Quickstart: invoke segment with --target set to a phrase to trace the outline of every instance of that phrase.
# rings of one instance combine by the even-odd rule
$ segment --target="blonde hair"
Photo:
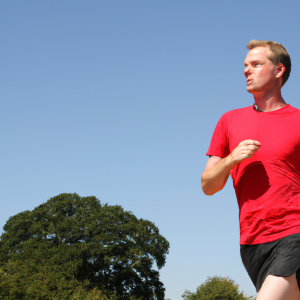
[[[280,44],[273,41],[251,40],[247,45],[246,47],[250,50],[257,47],[268,47],[271,53],[266,57],[276,66],[280,63],[282,63],[285,67],[285,71],[283,75],[282,76],[282,86],[285,84],[289,77],[291,70],[291,60],[289,55],[285,48]]]

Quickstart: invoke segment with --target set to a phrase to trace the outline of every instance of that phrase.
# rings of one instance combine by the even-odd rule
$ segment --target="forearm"
[[[201,177],[201,183],[203,191],[206,195],[212,195],[221,190],[225,185],[227,181],[230,174],[230,170],[231,170],[233,166],[229,155],[227,157],[222,159],[218,164],[213,167],[209,169],[204,171]]]

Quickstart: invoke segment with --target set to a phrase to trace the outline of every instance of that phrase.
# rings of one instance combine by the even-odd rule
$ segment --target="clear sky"
[[[0,5],[0,92],[1,99],[0,120],[1,153],[0,164],[1,229],[10,216],[25,210],[30,210],[60,193],[77,193],[82,196],[94,195],[104,203],[121,206],[137,216],[154,222],[171,246],[165,267],[161,271],[161,279],[166,288],[166,298],[180,300],[185,288],[193,292],[209,275],[231,276],[246,293],[255,295],[255,290],[242,265],[239,253],[239,230],[237,204],[231,180],[222,191],[211,197],[205,196],[201,190],[200,177],[207,160],[206,153],[215,125],[222,114],[229,110],[252,105],[254,99],[246,91],[243,62],[247,53],[246,44],[252,39],[273,40],[283,44],[291,55],[292,63],[291,77],[283,89],[283,96],[287,103],[300,108],[298,87],[300,78],[299,33],[299,20],[300,2],[293,0],[284,2],[276,0],[252,1],[157,1],[77,1],[7,1],[1,0]]]

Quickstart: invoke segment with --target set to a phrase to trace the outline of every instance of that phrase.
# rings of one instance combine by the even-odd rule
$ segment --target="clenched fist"
[[[230,163],[232,167],[237,164],[248,158],[251,158],[254,154],[259,149],[261,145],[260,142],[253,140],[249,140],[242,141],[231,153],[229,156],[230,160]]]

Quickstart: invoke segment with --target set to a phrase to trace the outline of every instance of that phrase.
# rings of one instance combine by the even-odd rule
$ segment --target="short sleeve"
[[[227,121],[224,115],[223,115],[218,122],[214,131],[209,148],[206,154],[208,156],[218,156],[222,158],[224,158],[230,154],[229,148],[228,133],[228,126]]]

